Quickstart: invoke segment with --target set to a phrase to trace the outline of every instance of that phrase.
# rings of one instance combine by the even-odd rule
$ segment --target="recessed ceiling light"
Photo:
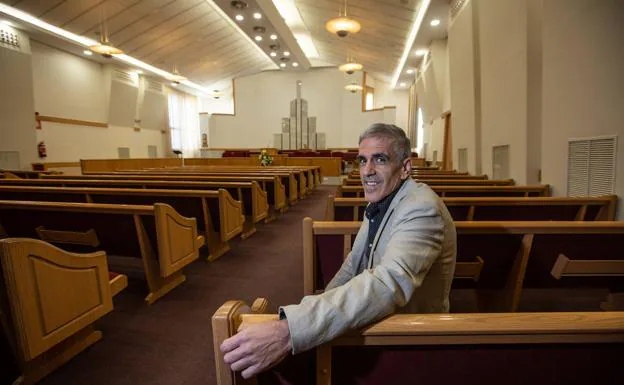
[[[419,50],[415,51],[415,55],[418,56],[424,56],[429,52],[425,49],[417,49]]]
[[[87,56],[92,56],[93,54],[93,52],[89,50],[85,50],[84,49],[83,54]]]
[[[253,14],[254,19],[261,19],[262,17],[263,16],[259,13],[257,12]]]
[[[244,20],[244,16],[239,14],[235,16],[235,19],[238,21],[242,21]]]
[[[286,67],[286,64],[284,63],[280,63],[280,67],[282,68]]]
[[[432,26],[436,26],[440,25],[440,21],[439,19],[435,19],[431,21],[430,24]]]
[[[262,36],[258,36],[260,35],[256,36],[255,35],[254,39],[259,42],[263,40]]]
[[[271,52],[270,55],[272,57],[276,57],[277,55],[277,53],[275,52]]]
[[[401,87],[405,87],[406,85],[406,83],[404,82],[402,82],[398,85]]]
[[[272,40],[276,40],[278,38],[276,34],[272,34],[271,36],[270,34],[270,39]]]
[[[413,69],[409,69],[405,72],[408,74],[411,74],[415,71]]]
[[[289,51],[285,51],[284,50],[283,55],[287,57],[290,56],[290,52]]]
[[[297,62],[293,62],[292,65],[294,67],[298,67],[299,64]]]

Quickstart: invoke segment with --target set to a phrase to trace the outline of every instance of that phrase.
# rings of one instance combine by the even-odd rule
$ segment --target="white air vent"
[[[114,80],[118,81],[137,87],[138,85],[138,75],[136,74],[129,73],[125,71],[117,69],[113,69],[113,76]]]
[[[157,81],[152,79],[146,78],[146,80],[147,90],[158,93],[163,93],[163,84]]]
[[[13,170],[20,170],[20,151],[0,151],[0,169]]]
[[[616,162],[617,140],[617,136],[610,136],[608,137],[602,137],[578,139],[570,139],[568,142],[568,164],[567,187],[567,195],[572,197],[581,196],[596,196],[613,194],[615,187],[615,172]]]
[[[470,0],[454,0],[451,2],[450,11],[451,19],[453,20],[460,12],[463,8],[469,1]]]
[[[126,147],[118,147],[118,158],[121,159],[129,159],[130,157],[130,148]]]
[[[0,44],[20,49],[20,43],[18,34],[8,29],[2,28],[0,25]]]

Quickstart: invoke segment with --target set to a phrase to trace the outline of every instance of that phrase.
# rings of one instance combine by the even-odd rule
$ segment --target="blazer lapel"
[[[373,256],[375,251],[377,247],[378,242],[384,230],[389,219],[392,215],[398,204],[406,197],[409,183],[415,183],[409,180],[404,182],[396,196],[395,196],[383,218],[378,231],[375,236],[369,257],[368,262],[368,269],[372,268],[373,260],[374,260]]]

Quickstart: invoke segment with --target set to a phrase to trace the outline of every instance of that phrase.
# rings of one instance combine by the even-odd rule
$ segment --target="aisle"
[[[270,310],[276,311],[278,305],[299,302],[303,292],[301,221],[307,215],[319,221],[324,218],[326,197],[335,191],[336,186],[322,186],[310,196],[296,204],[270,224],[260,224],[256,233],[245,241],[237,240],[232,243],[232,250],[213,263],[197,261],[184,270],[188,281],[149,307],[143,304],[144,281],[131,281],[129,288],[115,299],[115,310],[97,324],[104,334],[102,340],[40,383],[44,385],[100,384],[201,385],[215,383],[214,365],[211,326],[211,316],[222,303],[230,299],[241,299],[250,303],[258,296],[270,299]]]

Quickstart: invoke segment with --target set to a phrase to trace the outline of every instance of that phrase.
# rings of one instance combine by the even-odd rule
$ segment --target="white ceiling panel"
[[[217,0],[223,11],[211,0],[2,0],[3,2],[77,34],[97,39],[104,28],[111,42],[131,56],[167,71],[172,71],[174,66],[192,81],[205,86],[218,82],[228,81],[232,77],[255,73],[268,69],[276,69],[271,60],[256,47],[254,42],[240,33],[240,23],[227,18],[223,12],[233,14],[229,1]],[[320,55],[315,62],[337,66],[345,62],[348,56],[363,64],[364,69],[376,77],[389,81],[400,63],[410,30],[422,0],[347,0],[348,15],[361,23],[362,31],[342,39],[325,30],[325,23],[330,19],[336,17],[344,6],[344,0],[294,0],[302,19],[310,34]],[[431,40],[446,37],[446,26],[431,31],[426,21],[415,42],[419,46],[427,46]],[[449,0],[432,0],[429,13],[446,21],[449,7]],[[249,22],[267,27],[269,31],[274,31],[266,18],[255,22],[250,15],[259,9],[254,0],[249,0],[249,8],[240,12],[246,15],[245,23]],[[415,67],[420,59],[410,55],[406,67]],[[265,52],[269,51],[266,39],[260,46]]]

